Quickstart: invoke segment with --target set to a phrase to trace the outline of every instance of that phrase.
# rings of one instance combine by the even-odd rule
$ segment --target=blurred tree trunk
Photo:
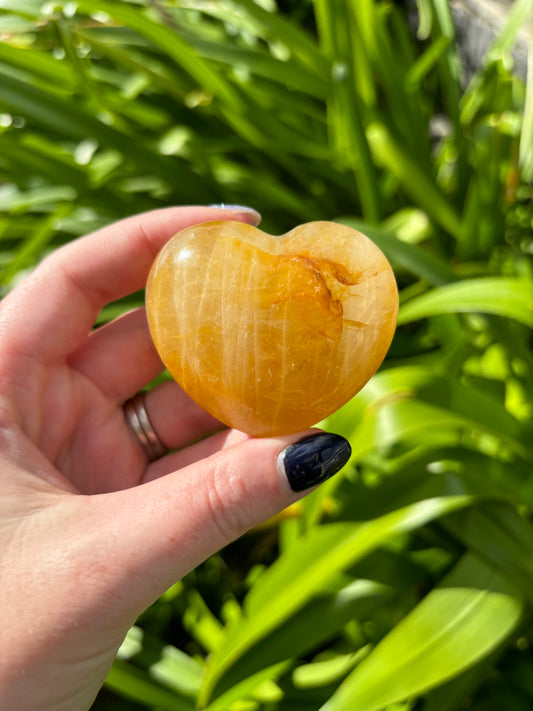
[[[467,78],[478,68],[486,52],[504,25],[513,0],[450,0],[457,33],[458,46],[462,57],[465,73]],[[528,40],[527,28],[523,28],[513,54],[516,72],[525,80],[527,64]]]
[[[456,30],[458,47],[464,70],[464,81],[468,82],[472,75],[480,65],[486,52],[503,27],[514,0],[449,0]],[[525,81],[526,75],[529,35],[528,28],[523,28],[521,32],[513,53],[516,73]],[[407,0],[411,21],[416,28],[417,19],[416,0]]]

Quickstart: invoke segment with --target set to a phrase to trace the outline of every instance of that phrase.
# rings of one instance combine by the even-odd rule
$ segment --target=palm
[[[54,418],[42,423],[42,435],[40,447],[54,465],[74,486],[81,493],[100,493],[129,487],[141,482],[146,466],[146,459],[127,427],[120,404],[112,399],[93,382],[67,365],[53,372],[52,387],[45,387],[41,408],[43,412],[50,411],[57,413]]]
[[[106,392],[96,378],[91,378],[69,363],[55,364],[30,363],[19,356],[17,360],[18,367],[14,383],[24,381],[24,388],[13,386],[14,399],[13,406],[18,415],[17,419],[21,430],[54,467],[81,493],[98,493],[126,488],[142,481],[147,462],[126,424],[119,399]],[[116,363],[116,374],[120,373],[121,365]]]

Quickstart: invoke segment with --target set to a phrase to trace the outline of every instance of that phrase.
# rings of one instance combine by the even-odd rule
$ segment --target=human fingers
[[[166,448],[171,450],[183,447],[198,439],[226,427],[221,422],[204,410],[185,393],[178,384],[173,381],[169,381],[158,386],[147,393],[145,399],[145,408],[154,431],[161,442]]]
[[[306,434],[264,439],[247,439],[222,449],[205,459],[143,485],[101,497],[93,504],[100,523],[100,535],[114,542],[112,553],[106,545],[107,556],[117,560],[129,560],[127,580],[119,580],[123,566],[116,566],[118,589],[128,590],[130,605],[139,607],[139,612],[172,584],[209,556],[248,530],[277,513],[338,471],[350,457],[350,446],[344,438],[315,430]]]
[[[34,526],[24,526],[21,536],[12,536],[6,554],[13,573],[5,585],[10,616],[6,621],[6,650],[13,648],[0,669],[7,706],[14,709],[88,709],[103,682],[123,637],[140,613],[176,580],[245,530],[263,521],[301,496],[301,486],[315,486],[339,469],[348,456],[349,447],[344,439],[314,431],[311,439],[295,442],[300,436],[242,441],[184,469],[141,486],[98,496],[55,495],[49,490],[34,491],[27,504]],[[18,645],[9,644],[29,626],[37,630]],[[48,684],[60,674],[64,684]],[[32,687],[44,690],[40,695],[31,694]]]
[[[159,374],[163,367],[149,334],[145,311],[141,308],[131,312],[92,333],[82,348],[69,359],[70,365],[90,379],[109,397],[116,402],[121,402],[142,388]],[[222,428],[222,424],[192,401],[173,380],[158,386],[146,394],[145,403],[148,418],[158,438],[167,449],[175,449]]]
[[[230,219],[256,224],[260,218],[255,211],[236,207],[228,209],[194,206],[170,208],[146,213],[120,221],[62,247],[45,260],[2,304],[3,343],[18,355],[29,354],[43,361],[51,362],[70,354],[85,340],[103,306],[143,287],[155,256],[166,241],[181,229],[204,221]]]
[[[248,434],[232,429],[223,429],[199,440],[150,463],[147,468],[143,479],[143,483],[168,475],[205,459],[222,450],[252,438]]]
[[[95,383],[109,398],[118,402],[125,399],[151,382],[164,368],[149,333],[145,308],[141,307],[125,314],[93,331],[81,347],[69,357],[69,365]]]

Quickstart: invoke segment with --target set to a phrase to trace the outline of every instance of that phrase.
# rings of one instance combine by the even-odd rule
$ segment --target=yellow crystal
[[[147,285],[147,313],[153,341],[170,374],[197,403],[227,425],[256,436],[278,435],[304,430],[337,410],[358,392],[379,367],[392,341],[398,310],[398,294],[393,272],[383,253],[364,235],[346,226],[328,222],[305,223],[280,237],[272,236],[246,224],[230,221],[199,224],[180,232],[167,243],[153,265]]]

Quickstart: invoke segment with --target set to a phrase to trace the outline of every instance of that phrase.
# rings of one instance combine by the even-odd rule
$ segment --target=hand
[[[140,613],[179,578],[243,532],[278,512],[302,495],[298,490],[315,485],[339,469],[350,454],[344,439],[315,431],[302,443],[301,435],[255,440],[224,427],[197,407],[174,382],[150,390],[145,403],[157,436],[172,453],[150,463],[126,422],[121,404],[160,373],[163,367],[149,337],[144,309],[138,309],[97,330],[92,329],[101,307],[143,287],[155,254],[172,235],[191,224],[219,218],[255,222],[258,214],[248,210],[189,207],[162,210],[128,219],[60,248],[0,304],[0,555],[2,575],[2,611],[0,651],[0,707],[28,711],[74,711],[88,709],[101,686],[126,633]]]

